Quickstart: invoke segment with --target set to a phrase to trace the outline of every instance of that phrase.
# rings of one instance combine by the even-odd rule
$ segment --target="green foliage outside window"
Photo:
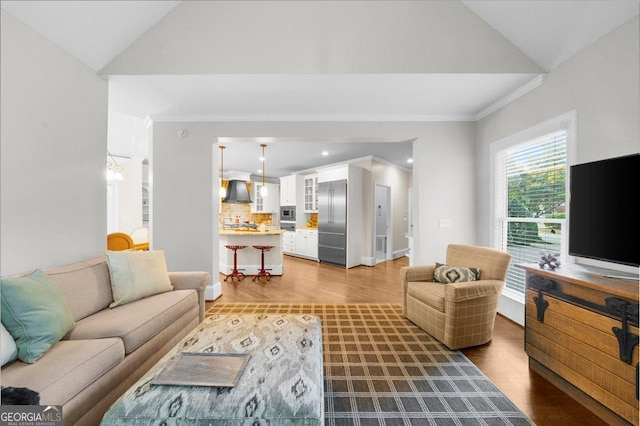
[[[509,202],[508,207],[508,217],[515,218],[555,218],[564,217],[565,187],[566,172],[564,166],[557,166],[534,172],[523,172],[509,177],[507,182]],[[507,232],[508,245],[528,245],[532,243],[544,242],[539,235],[538,224],[533,222],[509,222]],[[555,231],[560,229],[558,224],[546,224]]]

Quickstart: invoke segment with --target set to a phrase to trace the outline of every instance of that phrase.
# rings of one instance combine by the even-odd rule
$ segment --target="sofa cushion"
[[[74,328],[65,338],[74,340],[83,339],[91,339],[109,337],[119,337],[123,340],[126,355],[133,351],[190,310],[198,306],[198,300],[197,293],[193,290],[177,290],[160,294],[113,308],[103,310],[78,322]]]
[[[55,405],[64,404],[124,359],[124,347],[121,339],[111,339],[101,339],[74,341],[62,340],[53,345],[49,351],[35,364],[28,364],[20,362],[15,362],[2,367],[2,386],[27,387],[40,393],[41,405]]]
[[[105,256],[59,267],[44,270],[50,278],[61,290],[75,321],[79,320],[104,309],[113,301],[108,267]]]
[[[31,275],[14,278],[5,278],[0,281],[2,287],[1,298],[1,313],[2,323],[14,338],[18,349],[18,359],[28,363],[34,363],[56,342],[62,338],[74,325],[73,317],[60,290],[42,270],[36,270]]]
[[[174,290],[171,284],[163,250],[146,251],[128,250],[126,251],[108,251],[106,255],[111,278],[111,285],[114,302],[110,304],[112,308],[153,295]]]
[[[445,290],[446,286],[440,283],[428,282],[409,282],[407,285],[407,294],[435,309],[443,313],[445,309]]]

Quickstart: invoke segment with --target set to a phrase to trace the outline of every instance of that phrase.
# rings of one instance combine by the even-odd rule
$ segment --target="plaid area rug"
[[[402,316],[401,306],[386,304],[293,304],[223,303],[212,306],[206,314],[313,314],[322,319],[325,396],[325,424],[329,426],[359,425],[534,425],[532,421],[523,413],[474,365],[459,351],[450,350]]]

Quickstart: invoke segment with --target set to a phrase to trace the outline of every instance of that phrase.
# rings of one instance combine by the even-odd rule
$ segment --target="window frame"
[[[566,131],[566,170],[565,193],[566,218],[568,219],[570,213],[568,200],[569,194],[569,168],[575,161],[577,122],[577,111],[573,110],[522,131],[496,141],[490,144],[490,183],[489,238],[490,247],[501,249],[503,241],[497,238],[497,228],[500,224],[496,211],[497,201],[496,187],[497,171],[497,155],[504,150],[530,143],[545,136],[561,131]],[[505,287],[502,294],[523,304],[525,300],[525,294]],[[568,256],[568,246],[564,243],[562,256],[565,262],[573,263],[573,259]],[[565,234],[569,226],[565,225]],[[513,263],[509,268],[514,268]]]

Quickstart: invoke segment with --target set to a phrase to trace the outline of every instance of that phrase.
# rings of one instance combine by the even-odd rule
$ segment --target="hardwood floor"
[[[284,256],[284,275],[271,278],[269,282],[262,280],[254,282],[250,276],[240,282],[224,283],[224,275],[219,275],[222,286],[222,296],[215,301],[207,303],[207,308],[216,303],[234,302],[291,303],[384,303],[401,304],[402,297],[400,288],[399,271],[402,266],[408,266],[408,257],[378,264],[374,267],[360,266],[349,270],[289,256]],[[528,358],[524,350],[524,329],[519,325],[499,315],[496,319],[494,337],[488,344],[461,351],[524,412],[539,426],[555,426],[560,424],[564,426],[596,426],[607,424],[539,375],[528,368]]]

